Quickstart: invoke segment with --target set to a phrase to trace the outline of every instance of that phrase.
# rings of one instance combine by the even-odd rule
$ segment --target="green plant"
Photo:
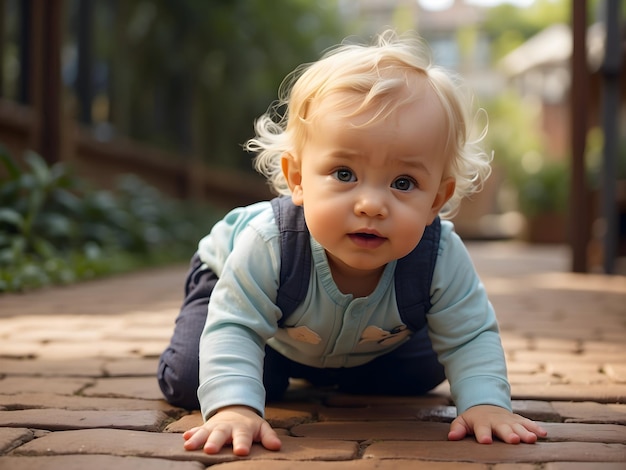
[[[27,152],[24,157],[24,168],[20,167],[8,152],[0,145],[0,291],[22,291],[51,284],[68,283],[145,266],[160,264],[187,259],[194,250],[199,238],[206,233],[217,216],[214,210],[166,198],[155,189],[133,175],[121,176],[114,191],[94,190],[61,163],[50,166],[35,152]]]
[[[565,212],[567,208],[569,177],[569,173],[568,166],[563,162],[548,162],[542,164],[540,168],[533,172],[523,173],[517,182],[518,192],[518,200],[520,211],[526,215],[531,217],[542,213],[557,214],[561,214]]]

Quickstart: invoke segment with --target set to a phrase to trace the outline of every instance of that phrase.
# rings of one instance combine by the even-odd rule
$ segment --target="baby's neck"
[[[376,270],[365,272],[349,269],[341,268],[331,265],[331,272],[335,283],[340,292],[344,294],[350,294],[355,297],[366,297],[373,293],[378,284],[385,267],[384,266]]]

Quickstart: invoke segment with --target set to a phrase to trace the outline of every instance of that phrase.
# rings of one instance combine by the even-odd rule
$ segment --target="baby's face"
[[[409,103],[403,105],[384,118],[368,122],[375,116],[376,108],[349,117],[351,109],[342,109],[338,113],[335,99],[341,99],[341,92],[314,105],[315,116],[307,132],[308,138],[298,155],[294,156],[294,165],[299,168],[299,183],[292,187],[294,203],[303,205],[308,227],[312,235],[326,250],[332,269],[371,271],[378,270],[392,260],[399,259],[412,251],[419,242],[426,226],[430,224],[454,191],[454,179],[445,177],[446,161],[443,152],[447,129],[445,124],[444,113],[436,95],[429,86],[422,86]]]

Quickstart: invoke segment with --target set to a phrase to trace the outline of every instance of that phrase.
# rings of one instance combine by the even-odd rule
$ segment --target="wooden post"
[[[572,271],[577,272],[588,272],[587,248],[590,237],[589,210],[589,194],[586,182],[585,171],[585,151],[588,126],[588,113],[589,75],[587,61],[586,35],[587,29],[587,0],[572,0],[572,24],[573,38],[571,103],[570,109],[571,121],[571,134],[572,162],[570,186],[569,234],[572,253]]]
[[[81,123],[88,125],[92,124],[93,83],[93,53],[92,49],[93,39],[93,4],[92,0],[80,0],[78,7],[78,60],[77,75],[75,87],[79,103],[79,111],[78,116]]]
[[[62,35],[61,28],[62,22],[63,0],[30,1],[30,12],[29,31],[31,42],[30,56],[31,60],[29,91],[29,104],[33,107],[35,118],[33,133],[32,146],[50,164],[60,161],[62,152],[62,137],[63,115],[62,111],[61,54]]]
[[[605,20],[606,28],[605,55],[601,71],[603,76],[603,117],[602,121],[604,141],[602,180],[602,212],[605,223],[605,228],[603,250],[603,268],[605,272],[610,274],[614,273],[618,249],[618,217],[616,179],[618,157],[619,131],[618,121],[619,117],[619,79],[622,66],[621,62],[622,54],[622,38],[620,30],[620,9],[619,0],[605,0],[606,9]]]

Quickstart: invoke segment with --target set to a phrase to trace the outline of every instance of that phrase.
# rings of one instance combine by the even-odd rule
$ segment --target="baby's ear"
[[[443,207],[450,199],[454,194],[456,187],[456,180],[452,177],[445,177],[441,182],[431,208],[431,218],[430,223],[432,223],[439,213]]]
[[[302,188],[301,184],[302,180],[300,160],[295,157],[290,153],[283,153],[281,160],[281,165],[283,173],[292,194],[292,199],[295,205],[302,205],[303,201]]]

